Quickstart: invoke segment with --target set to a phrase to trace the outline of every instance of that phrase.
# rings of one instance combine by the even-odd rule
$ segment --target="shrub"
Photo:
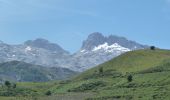
[[[132,82],[133,78],[133,76],[132,75],[128,75],[127,80],[129,81],[127,82]]]
[[[48,96],[52,95],[51,91],[47,91],[47,92],[44,94]]]
[[[100,67],[99,69],[99,73],[103,73],[103,67]]]
[[[12,87],[15,88],[16,88],[16,83],[14,83]]]
[[[11,83],[9,81],[5,81],[5,87],[6,85],[9,89],[11,85]]]
[[[155,46],[151,46],[150,48],[151,50],[155,50]]]

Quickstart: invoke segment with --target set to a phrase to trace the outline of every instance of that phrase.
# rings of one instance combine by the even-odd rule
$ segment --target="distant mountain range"
[[[84,41],[82,46],[79,51],[73,54],[71,54],[67,51],[62,48],[57,44],[53,43],[51,43],[47,40],[39,38],[40,39],[33,40],[29,40],[22,44],[16,45],[11,45],[4,43],[1,40],[0,45],[0,61],[1,63],[5,62],[14,61],[19,61],[29,63],[31,64],[44,66],[49,67],[64,68],[68,68],[68,69],[81,72],[111,59],[123,53],[133,50],[134,50],[146,48],[149,46],[143,45],[142,45],[133,41],[127,40],[126,38],[117,36],[111,35],[107,37],[104,36],[100,33],[97,32],[90,34],[87,39],[87,40]]]

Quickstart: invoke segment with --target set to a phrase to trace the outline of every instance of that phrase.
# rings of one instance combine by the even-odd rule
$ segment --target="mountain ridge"
[[[29,40],[24,42],[24,45],[31,46],[39,48],[41,48],[49,50],[53,52],[58,51],[60,53],[68,53],[69,55],[69,52],[64,50],[64,49],[57,44],[56,43],[52,43],[45,39],[41,38],[38,38],[34,40]]]
[[[86,40],[82,42],[84,43],[83,44],[81,48],[81,49],[85,49],[90,50],[94,48],[94,46],[97,46],[101,44],[104,44],[105,42],[109,44],[107,45],[112,45],[113,43],[117,43],[124,47],[129,48],[133,50],[135,50],[137,48],[144,48],[148,45],[142,45],[138,43],[137,43],[134,41],[128,40],[124,37],[117,36],[115,35],[103,36],[102,33],[97,32],[93,32],[95,33],[90,34]],[[90,47],[87,45],[91,44],[89,45],[93,47]],[[136,47],[134,47],[132,46],[136,45]]]
[[[102,33],[96,32],[91,34],[90,34],[87,39],[83,42],[82,46],[79,51],[78,51],[73,54],[71,54],[56,43],[52,43],[46,39],[38,38],[34,40],[30,40],[26,41],[22,44],[14,45],[10,45],[5,43],[1,43],[0,46],[0,62],[12,61],[13,60],[21,61],[37,65],[40,65],[50,67],[59,67],[68,68],[75,71],[79,71],[81,72],[99,64],[103,63],[123,53],[133,50],[148,48],[146,47],[148,46],[142,45],[133,41],[128,40],[125,38],[111,35],[109,36],[103,36]]]

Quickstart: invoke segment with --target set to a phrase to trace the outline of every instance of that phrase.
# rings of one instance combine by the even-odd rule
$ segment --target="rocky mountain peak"
[[[127,48],[131,50],[142,49],[142,48],[146,48],[146,46],[139,44],[134,41],[127,40],[126,38],[113,35],[108,36],[104,36],[100,33],[96,32],[91,34],[90,34],[87,39],[87,41],[86,39],[83,43],[83,45],[81,49],[81,50],[85,50],[90,51],[94,49],[95,47],[100,46],[106,43],[109,45],[107,46],[110,46],[116,43],[117,44],[123,47]]]
[[[53,43],[51,43],[47,40],[45,39],[40,38],[33,40],[29,40],[24,43],[24,45],[31,46],[39,48],[41,48],[51,51],[61,53],[69,53],[66,51],[57,44]]]
[[[94,47],[104,43],[105,42],[105,38],[101,33],[97,32],[90,34],[87,39],[88,40],[83,41],[83,44],[81,49],[84,50],[82,49],[88,50],[92,50]]]
[[[100,38],[104,39],[104,35],[103,37],[102,33],[96,32],[92,33],[88,36],[88,39]]]
[[[38,38],[34,40],[29,40],[24,43],[26,45],[31,45],[41,47],[41,46],[47,44],[45,45],[50,44],[48,40],[40,38]]]
[[[38,38],[34,40],[35,44],[36,42],[39,43],[49,43],[49,41],[45,39],[41,38]]]

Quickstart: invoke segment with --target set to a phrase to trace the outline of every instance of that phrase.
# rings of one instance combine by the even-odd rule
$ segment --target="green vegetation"
[[[67,91],[69,92],[83,92],[96,89],[99,87],[104,87],[105,86],[104,82],[100,81],[95,82],[91,83],[83,84],[81,86],[74,88],[70,90]]]
[[[155,50],[156,47],[155,46],[151,46],[150,48],[151,50]]]
[[[47,91],[45,94],[48,96],[52,95],[51,91]]]
[[[31,64],[19,61],[9,61],[11,62],[0,63],[0,80],[4,81],[7,80],[13,81],[15,82],[17,81],[24,82],[22,81],[27,82],[44,82],[52,80],[56,80],[67,79],[76,74],[78,73],[64,68],[63,69],[59,68],[49,68],[41,66]]]
[[[103,67],[100,67],[99,69],[99,73],[103,73]]]
[[[154,50],[148,49],[146,50],[139,50],[126,53],[118,57],[96,67],[84,72],[80,75],[70,80],[66,81],[57,81],[41,83],[17,83],[15,88],[9,88],[16,94],[9,93],[8,95],[4,94],[8,90],[7,86],[1,86],[0,91],[0,95],[3,96],[0,100],[169,100],[170,98],[170,50],[162,50],[156,49]]]
[[[5,81],[5,87],[6,85],[9,89],[11,85],[11,83],[9,81]]]
[[[133,78],[133,76],[132,75],[128,75],[127,80],[129,81],[127,82],[132,82]]]

